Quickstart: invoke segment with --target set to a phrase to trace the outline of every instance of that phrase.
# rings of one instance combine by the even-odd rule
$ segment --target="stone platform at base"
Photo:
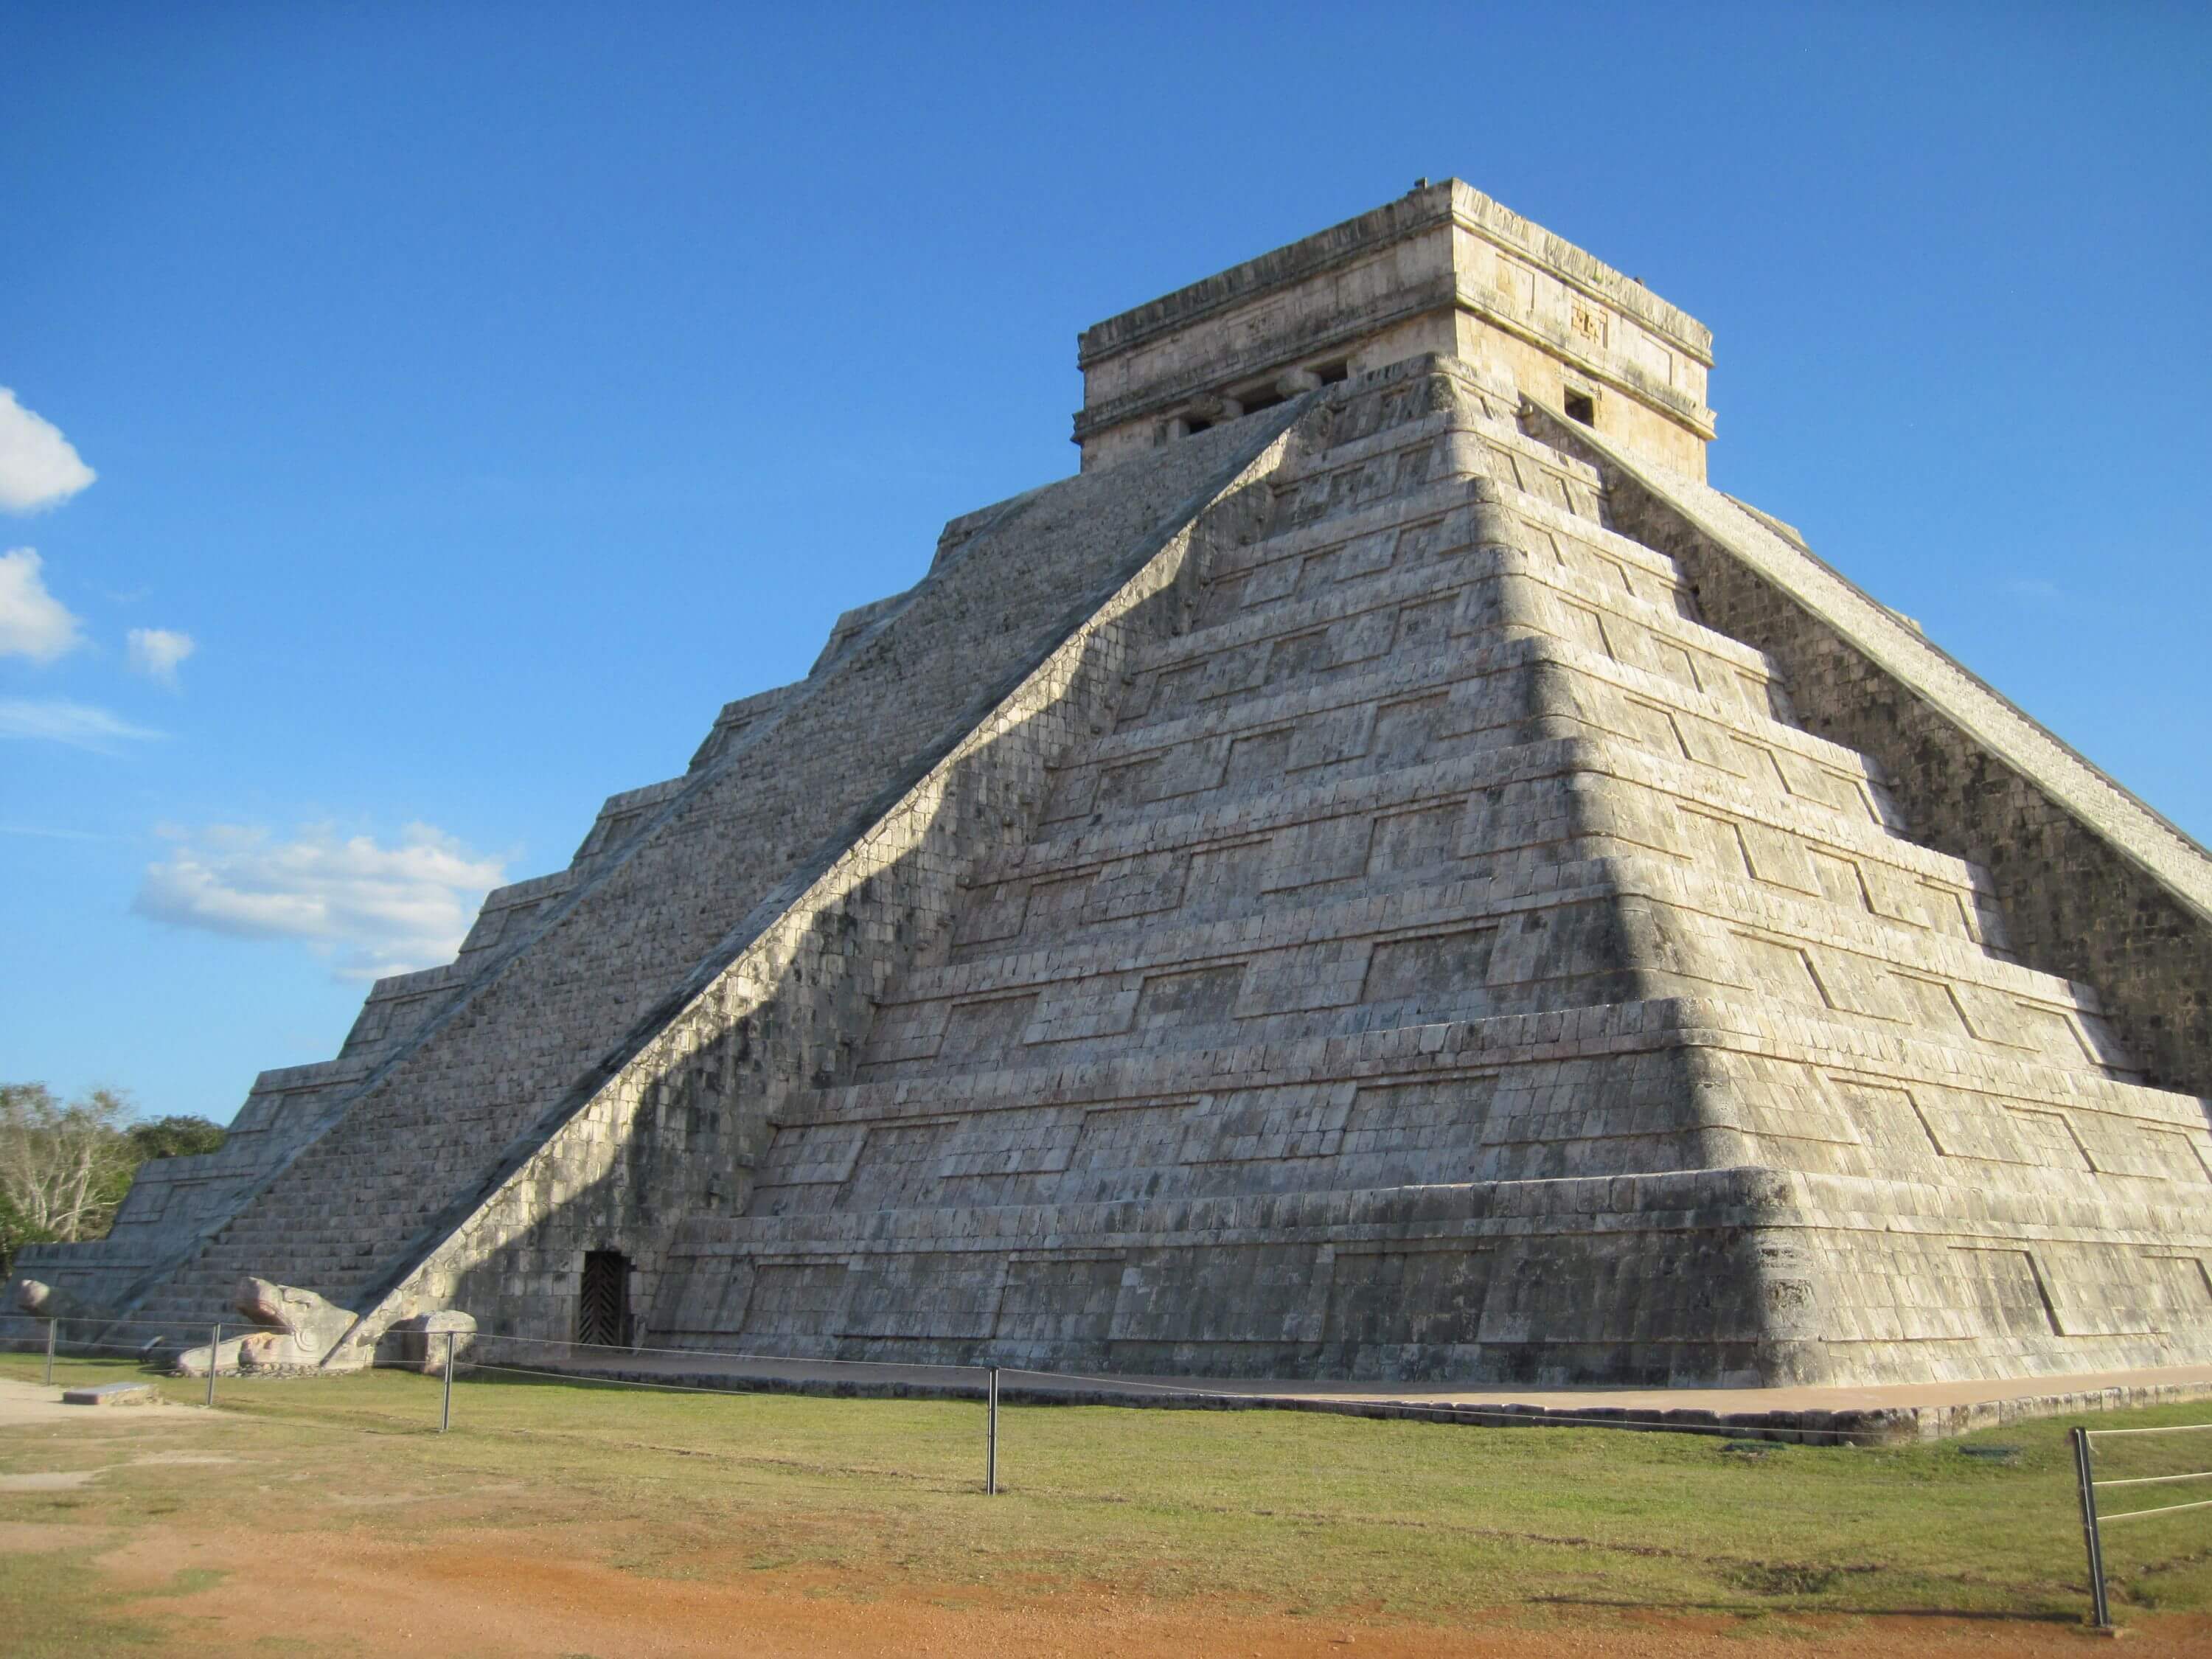
[[[1001,1401],[1025,1405],[1103,1405],[1196,1409],[1273,1409],[1490,1426],[1589,1426],[1723,1435],[1810,1443],[1880,1445],[1935,1440],[2039,1418],[2212,1400],[2212,1364],[2000,1380],[1853,1387],[1643,1389],[1377,1389],[1315,1380],[1245,1382],[1159,1376],[1079,1376],[1003,1369]],[[503,1366],[613,1382],[861,1397],[983,1398],[984,1369],[790,1360],[660,1351],[609,1355],[605,1359],[481,1357],[475,1369],[495,1372]]]

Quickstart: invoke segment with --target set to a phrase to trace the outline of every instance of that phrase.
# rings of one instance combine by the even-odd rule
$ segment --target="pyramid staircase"
[[[1132,658],[1109,724],[1061,756],[1031,834],[969,872],[947,936],[881,996],[851,1077],[775,1107],[741,1213],[685,1220],[669,1245],[650,1340],[817,1355],[1150,1371],[1659,1382],[1902,1379],[2079,1365],[2086,1335],[2107,1364],[2212,1352],[2212,1287],[2179,1239],[2203,1243],[2211,1154],[2200,1102],[2142,1085],[2089,988],[2014,961],[1984,871],[1915,842],[1876,763],[1801,729],[1775,664],[1709,627],[1674,560],[1613,530],[1600,470],[1526,434],[1513,391],[1449,358],[1338,392],[1308,422],[1321,434],[1273,474],[1256,535],[1214,549],[1188,628]]]
[[[1780,664],[1702,619],[1723,573],[1666,515],[1714,492],[1623,467],[1489,370],[1448,355],[1409,358],[954,522],[915,589],[846,615],[808,679],[728,706],[683,777],[611,798],[568,869],[494,894],[456,963],[380,984],[337,1061],[263,1076],[232,1149],[145,1182],[106,1247],[33,1254],[25,1267],[141,1322],[220,1316],[242,1273],[308,1287],[358,1311],[364,1339],[410,1311],[460,1305],[492,1329],[573,1336],[585,1255],[625,1253],[636,1338],[690,1347],[1152,1372],[1656,1383],[1905,1381],[2154,1364],[2212,1356],[2212,1147],[2201,1100],[2147,1085],[2091,988],[2016,958],[1990,871],[1919,842],[1880,764],[1804,727]],[[2147,831],[2137,862],[2200,885],[2201,853]]]
[[[683,776],[611,798],[568,868],[493,892],[455,963],[379,981],[336,1061],[263,1073],[223,1152],[149,1166],[109,1241],[27,1251],[21,1270],[153,1330],[225,1316],[238,1279],[251,1273],[312,1289],[383,1324],[397,1314],[380,1303],[520,1170],[532,1206],[623,1183],[621,1227],[717,1199],[734,1114],[695,1109],[655,1146],[629,1133],[639,1100],[607,1085],[657,1040],[684,1041],[726,1004],[732,963],[753,975],[793,928],[836,930],[804,941],[816,1005],[776,1030],[778,1008],[755,1026],[754,1074],[811,1075],[849,1047],[870,994],[927,927],[928,896],[977,834],[1003,834],[1042,763],[1018,759],[1083,717],[1091,671],[1073,694],[1057,658],[1073,629],[1110,645],[1117,634],[1084,623],[1277,439],[1290,410],[1165,453],[1126,477],[1073,479],[952,521],[926,578],[908,592],[844,614],[806,680],[727,705]],[[992,773],[925,822],[912,799],[1012,690],[1038,703],[1026,730],[997,741]],[[815,887],[860,886],[836,916],[793,922]],[[868,836],[886,812],[915,826],[888,854]],[[620,1143],[619,1170],[601,1157]]]

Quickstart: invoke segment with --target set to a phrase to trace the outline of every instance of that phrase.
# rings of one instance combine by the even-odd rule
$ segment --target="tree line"
[[[227,1131],[204,1117],[176,1115],[142,1120],[125,1093],[96,1087],[64,1102],[42,1083],[0,1084],[0,1280],[9,1278],[16,1250],[27,1243],[84,1240],[105,1236],[139,1168],[149,1159],[212,1152],[222,1146]]]

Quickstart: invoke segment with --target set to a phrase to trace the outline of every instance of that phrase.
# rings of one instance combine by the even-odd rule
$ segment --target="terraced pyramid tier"
[[[1126,477],[1076,478],[951,524],[925,580],[840,630],[806,682],[726,708],[685,777],[613,799],[567,871],[494,893],[459,963],[378,986],[337,1062],[263,1078],[235,1144],[136,1193],[106,1249],[62,1250],[34,1267],[82,1297],[150,1320],[218,1318],[245,1273],[302,1285],[373,1316],[381,1297],[574,1118],[608,1109],[605,1085],[640,1049],[689,1024],[691,1000],[763,974],[763,995],[783,971],[770,960],[817,920],[806,896],[825,882],[842,894],[866,883],[883,902],[822,923],[837,966],[806,971],[816,1005],[803,1018],[780,1006],[772,1016],[799,1045],[851,1046],[872,994],[931,923],[908,889],[931,893],[1042,791],[1042,755],[1080,723],[1099,673],[1084,660],[1135,623],[1097,617],[1166,542],[1188,544],[1190,521],[1279,439],[1258,420],[1164,453]],[[730,1166],[703,1167],[694,1154],[736,1127],[714,1121],[693,1131],[708,1140],[625,1147],[626,1174],[665,1184],[639,1206],[661,1214],[727,1188]],[[957,801],[917,805],[959,752]],[[1025,701],[1015,730],[982,737],[1010,694]],[[824,1063],[810,1048],[777,1060],[803,1079]],[[962,746],[988,743],[988,769],[967,760]]]
[[[953,520],[914,587],[842,615],[808,678],[726,705],[682,776],[611,796],[567,868],[494,893],[454,963],[380,982],[334,1060],[264,1073],[222,1153],[149,1167],[106,1242],[25,1251],[24,1269],[130,1322],[218,1317],[241,1274],[307,1287],[354,1311],[364,1342],[407,1316],[459,1306],[489,1330],[807,1355],[1237,1375],[1626,1382],[1883,1382],[2100,1370],[2212,1358],[2212,859],[1814,556],[1796,532],[1703,483],[1708,334],[1645,289],[1451,180],[1089,330],[1081,475]]]
[[[653,1312],[654,1340],[844,1356],[1240,1374],[1662,1382],[1907,1377],[2065,1366],[2090,1334],[2108,1363],[2165,1358],[2203,1343],[2203,1280],[2161,1255],[2178,1236],[2203,1243],[2207,1144],[2197,1102],[2140,1087],[2088,989],[2012,962],[1981,872],[1913,842],[1875,763],[1800,730],[1773,663],[1706,627],[1673,562],[1607,529],[1601,475],[1526,437],[1465,371],[1438,364],[1420,396],[1389,386],[1344,397],[1319,441],[1273,474],[1261,533],[1214,552],[1190,627],[1131,663],[1112,724],[1056,766],[1035,835],[969,878],[942,960],[916,962],[881,999],[852,1079],[780,1109],[742,1214],[684,1225]]]

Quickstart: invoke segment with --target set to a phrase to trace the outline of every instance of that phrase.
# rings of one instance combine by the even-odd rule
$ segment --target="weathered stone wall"
[[[1786,669],[1798,716],[1806,728],[1880,760],[1913,835],[1982,867],[2008,925],[2011,949],[2039,969],[2099,987],[2106,1011],[2150,1081],[2202,1097],[2212,1092],[2212,867],[2195,845],[1809,553],[1695,482],[1660,473],[1571,423],[1545,415],[1539,424],[1563,448],[1597,459],[1607,474],[1613,521],[1623,532],[1676,560],[1712,625],[1765,651]]]
[[[2176,1362],[2212,1356],[2212,1142],[2199,1090],[2212,1070],[2212,860],[1804,550],[1793,532],[1648,459],[1701,438],[1703,332],[1625,280],[1454,184],[1128,313],[1085,339],[1101,443],[1184,384],[1336,341],[1351,375],[1292,405],[1243,416],[1218,385],[1164,445],[952,520],[915,587],[845,613],[808,679],[728,705],[684,775],[610,797],[568,869],[494,894],[457,963],[380,984],[337,1063],[270,1078],[233,1151],[150,1181],[112,1241],[49,1278],[157,1283],[140,1314],[208,1316],[244,1272],[305,1285],[362,1310],[363,1334],[459,1302],[495,1331],[568,1339],[588,1251],[627,1258],[632,1338],[817,1355],[1167,1370],[1590,1382],[1882,1382]],[[1600,398],[1589,426],[1548,411],[1580,374],[1669,428],[1656,436]]]
[[[1097,512],[1091,504],[1036,502],[1035,515],[966,549],[973,576],[1009,584],[1024,562],[1050,562],[1081,598],[1051,651],[994,704],[964,715],[951,751],[866,810],[854,836],[827,845],[823,866],[795,877],[755,908],[760,932],[696,983],[677,1013],[568,1112],[510,1152],[493,1180],[459,1199],[428,1244],[370,1293],[369,1327],[449,1303],[466,1307],[489,1328],[557,1340],[572,1335],[579,1272],[586,1249],[621,1250],[633,1265],[632,1304],[650,1306],[671,1229],[680,1218],[744,1207],[775,1120],[793,1096],[847,1075],[874,1001],[903,966],[943,955],[957,884],[977,860],[1025,836],[1044,798],[1046,766],[1073,738],[1103,722],[1133,641],[1167,634],[1188,617],[1193,547],[1238,534],[1252,509],[1245,486],[1272,467],[1291,437],[1268,438],[1281,417],[1231,441],[1231,467],[1126,546],[1112,549],[1091,575],[1066,561],[1072,525]]]
[[[1701,475],[1713,417],[1705,401],[1711,336],[1705,327],[1641,285],[1458,180],[1420,185],[1399,200],[1091,326],[1080,338],[1086,401],[1075,422],[1085,471],[1117,465],[1202,419],[1221,419],[1224,398],[1254,409],[1281,394],[1280,376],[1327,372],[1358,376],[1427,354],[1459,357],[1553,402],[1570,392],[1591,398],[1595,422],[1635,450]]]
[[[879,1000],[851,1081],[782,1104],[743,1214],[679,1229],[650,1318],[653,1341],[848,1358],[1164,1370],[1611,1382],[1905,1380],[2201,1358],[2212,1337],[2202,1209],[2212,1153],[2195,1101],[2143,1087],[2091,988],[2013,962],[1985,870],[1910,840],[1884,767],[1798,725],[1784,665],[1713,628],[1673,560],[1620,532],[1604,476],[1494,419],[1480,369],[1435,362],[1418,401],[1345,386],[1328,443],[1284,465],[1266,536],[1214,550],[1193,629],[1143,649],[1110,723],[1059,764],[1031,838],[982,860],[954,911],[950,951],[910,965]],[[1595,1180],[1627,1197],[1592,1212]]]
[[[70,1245],[29,1245],[16,1256],[21,1272],[61,1288],[88,1307],[115,1308],[171,1270],[222,1228],[255,1190],[341,1116],[373,1069],[367,1060],[349,1053],[336,1060],[263,1072],[228,1129],[224,1145],[215,1152],[152,1160],[140,1167],[106,1237]]]
[[[1666,1003],[1430,1024],[1249,1048],[1156,1052],[1060,1071],[1049,1094],[1034,1076],[987,1071],[927,1086],[852,1085],[786,1127],[846,1142],[845,1170],[818,1166],[823,1206],[688,1224],[653,1321],[654,1341],[862,1358],[1249,1375],[1674,1382],[1765,1375],[1753,1207],[1735,1171],[1705,1168],[1695,1108],[1699,1057],[1674,1042]],[[1054,1195],[1031,1202],[994,1176],[1036,1177]]]
[[[846,845],[887,781],[974,726],[978,691],[1025,670],[1095,608],[1099,576],[1147,537],[1164,536],[1271,440],[1264,421],[1162,457],[1124,485],[1077,479],[1033,498],[992,538],[975,540],[724,757],[703,768],[587,880],[533,920],[529,934],[386,1061],[342,1120],[270,1179],[195,1262],[169,1278],[140,1310],[150,1316],[198,1316],[248,1270],[351,1301],[375,1292],[395,1263],[412,1259],[453,1205],[465,1205],[510,1148],[574,1108],[684,1004],[686,981],[703,962],[720,962],[748,914],[814,860]]]

